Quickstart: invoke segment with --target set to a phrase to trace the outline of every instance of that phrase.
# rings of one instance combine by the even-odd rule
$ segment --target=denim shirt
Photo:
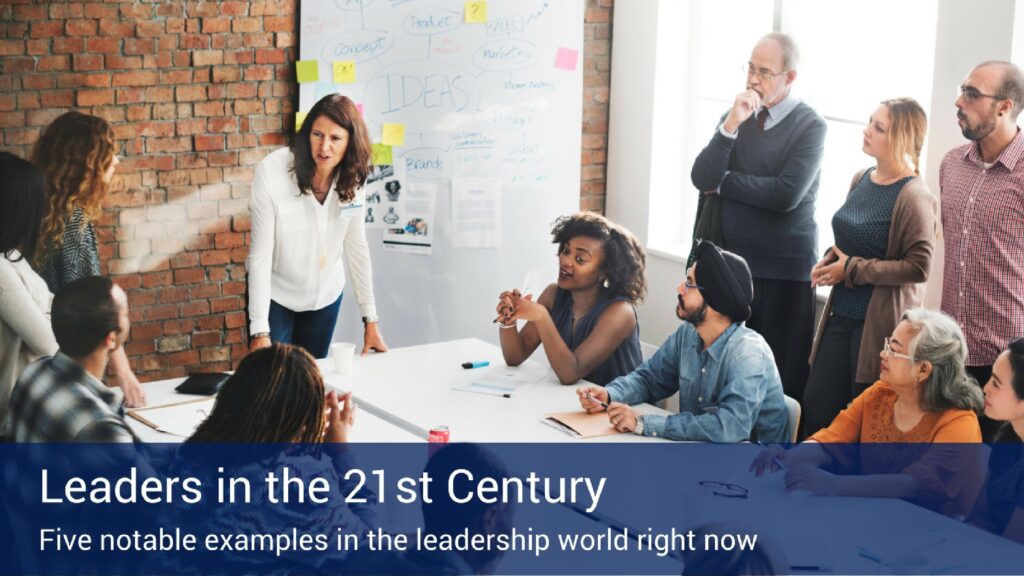
[[[678,391],[680,395],[680,413],[673,415],[643,415],[644,435],[680,440],[720,442],[758,441],[765,442],[785,442],[787,438],[787,414],[781,382],[771,350],[761,336],[741,323],[733,323],[706,350],[696,329],[690,323],[683,323],[652,357],[630,374],[617,378],[606,387],[611,400],[631,405],[661,400]]]

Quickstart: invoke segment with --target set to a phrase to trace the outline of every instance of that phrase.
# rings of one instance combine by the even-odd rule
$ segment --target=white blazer
[[[271,153],[260,162],[255,173],[250,204],[251,224],[251,242],[247,260],[249,295],[250,334],[269,331],[269,311],[271,299],[288,309],[299,312],[320,309],[334,302],[344,290],[346,280],[344,258],[353,279],[357,300],[362,316],[376,316],[371,260],[365,233],[363,189],[357,190],[353,202],[341,204],[334,189],[321,206],[311,194],[301,194],[292,168],[293,158],[290,148],[282,148]]]

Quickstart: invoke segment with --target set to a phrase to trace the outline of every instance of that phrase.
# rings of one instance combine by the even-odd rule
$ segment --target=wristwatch
[[[639,414],[636,418],[636,425],[634,431],[635,434],[640,435],[644,435],[644,416]]]
[[[263,337],[267,337],[268,339],[271,335],[270,332],[259,332],[251,335],[251,339],[255,339]]]
[[[363,315],[362,320],[364,324],[375,323],[379,322],[379,317],[375,315],[370,315],[372,316],[364,316]]]

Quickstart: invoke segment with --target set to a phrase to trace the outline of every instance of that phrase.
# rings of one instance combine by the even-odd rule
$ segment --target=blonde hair
[[[896,98],[882,101],[881,104],[886,106],[890,115],[889,145],[889,152],[903,168],[913,168],[915,174],[920,175],[920,156],[927,130],[927,120],[925,112],[918,102],[911,98]]]
[[[46,207],[40,231],[40,245],[48,247],[40,254],[53,253],[60,247],[67,219],[76,206],[82,208],[86,218],[83,223],[96,220],[100,214],[109,183],[103,177],[113,161],[115,153],[114,130],[105,119],[73,111],[59,116],[44,130],[32,149],[30,159],[44,175],[46,194]]]

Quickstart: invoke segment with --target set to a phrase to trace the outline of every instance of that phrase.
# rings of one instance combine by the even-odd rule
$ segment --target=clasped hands
[[[836,246],[832,246],[826,253],[822,259],[817,262],[811,271],[811,279],[812,287],[823,286],[832,286],[844,282],[846,278],[846,267],[849,256]]]

